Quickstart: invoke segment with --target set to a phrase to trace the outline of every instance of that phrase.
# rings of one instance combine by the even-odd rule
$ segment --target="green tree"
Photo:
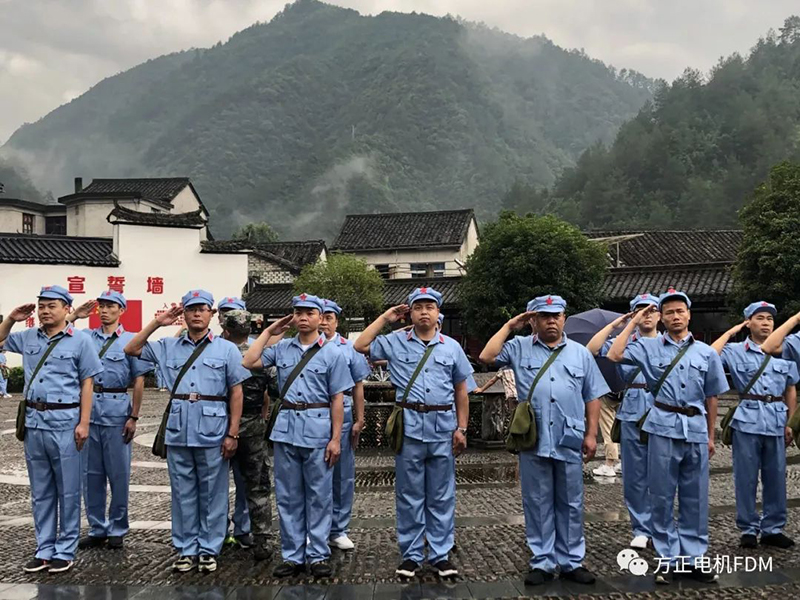
[[[364,261],[353,255],[342,253],[332,253],[327,260],[305,266],[293,285],[297,293],[308,293],[336,301],[344,310],[340,321],[340,330],[344,333],[348,333],[350,323],[355,319],[374,320],[383,310],[383,281],[378,272]]]
[[[508,319],[524,310],[528,301],[536,296],[553,293],[566,298],[569,312],[578,312],[597,306],[601,298],[602,286],[607,264],[607,247],[590,241],[575,227],[553,216],[520,216],[504,210],[497,221],[488,224],[483,228],[480,245],[466,263],[466,273],[460,288],[461,301],[470,333],[486,338],[492,334]]]
[[[255,243],[267,243],[279,241],[279,235],[267,222],[263,221],[262,222],[250,223],[239,228],[233,235],[233,239],[240,240],[246,240]]]
[[[776,304],[780,317],[784,318],[800,310],[800,246],[797,241],[800,230],[800,163],[783,162],[773,167],[767,180],[755,189],[751,202],[740,211],[740,219],[743,230],[743,239],[734,268],[734,289],[732,300],[735,307],[739,309],[754,301],[765,300]]]

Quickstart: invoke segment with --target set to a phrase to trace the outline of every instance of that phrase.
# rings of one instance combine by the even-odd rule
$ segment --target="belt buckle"
[[[308,404],[304,401],[300,402],[295,402],[295,410],[299,411],[306,410],[306,405]]]
[[[429,406],[427,404],[423,403],[419,403],[419,412],[425,414],[430,411],[429,410]]]
[[[192,392],[188,394],[188,400],[191,402],[195,402],[199,400],[199,393],[195,392]]]
[[[33,408],[38,411],[45,411],[46,409],[46,403],[44,402],[39,401],[33,403]]]

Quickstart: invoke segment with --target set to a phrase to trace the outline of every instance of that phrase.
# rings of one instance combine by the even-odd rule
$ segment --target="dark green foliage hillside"
[[[581,156],[576,167],[566,171],[551,190],[542,192],[518,182],[506,197],[504,206],[524,211],[552,211],[584,227],[607,228],[708,228],[736,227],[738,210],[776,162],[800,159],[800,17],[790,17],[778,34],[772,33],[759,41],[746,58],[737,54],[721,61],[706,79],[691,69],[671,85],[664,85],[634,119],[624,125],[611,146],[594,145]]]
[[[37,122],[17,130],[1,151],[20,155],[41,187],[68,194],[71,177],[190,176],[213,214],[215,233],[225,236],[249,221],[268,221],[285,238],[332,236],[345,213],[475,207],[482,218],[496,214],[499,199],[516,179],[530,186],[547,186],[596,140],[610,144],[617,129],[651,97],[652,82],[637,73],[611,69],[579,52],[567,52],[543,37],[523,39],[484,27],[422,15],[385,13],[372,18],[312,0],[297,0],[268,24],[257,24],[233,36],[227,43],[159,58],[97,84],[92,90]]]
[[[0,157],[0,184],[2,184],[3,192],[2,197],[28,200],[38,202],[46,201],[30,180],[23,167],[10,161],[4,160]]]

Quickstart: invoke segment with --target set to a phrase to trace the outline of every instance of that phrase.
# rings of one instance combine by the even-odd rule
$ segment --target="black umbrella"
[[[575,314],[567,318],[564,331],[570,339],[585,346],[596,333],[618,318],[622,314],[601,309],[591,309],[591,310]],[[620,377],[614,363],[604,357],[596,357],[595,359],[610,389],[615,393],[625,388],[625,383]],[[613,331],[610,337],[618,334],[623,328],[618,328]]]

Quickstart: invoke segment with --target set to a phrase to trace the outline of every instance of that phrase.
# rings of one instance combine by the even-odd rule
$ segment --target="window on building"
[[[388,264],[380,264],[378,265],[374,265],[375,270],[378,272],[383,279],[390,279],[390,268]]]
[[[49,235],[66,235],[66,216],[58,216],[54,217],[45,217],[45,233]]]
[[[411,278],[442,277],[445,273],[445,263],[412,263],[410,266]]]
[[[23,213],[22,218],[22,233],[29,234],[33,234],[35,227],[35,217],[33,214]]]

